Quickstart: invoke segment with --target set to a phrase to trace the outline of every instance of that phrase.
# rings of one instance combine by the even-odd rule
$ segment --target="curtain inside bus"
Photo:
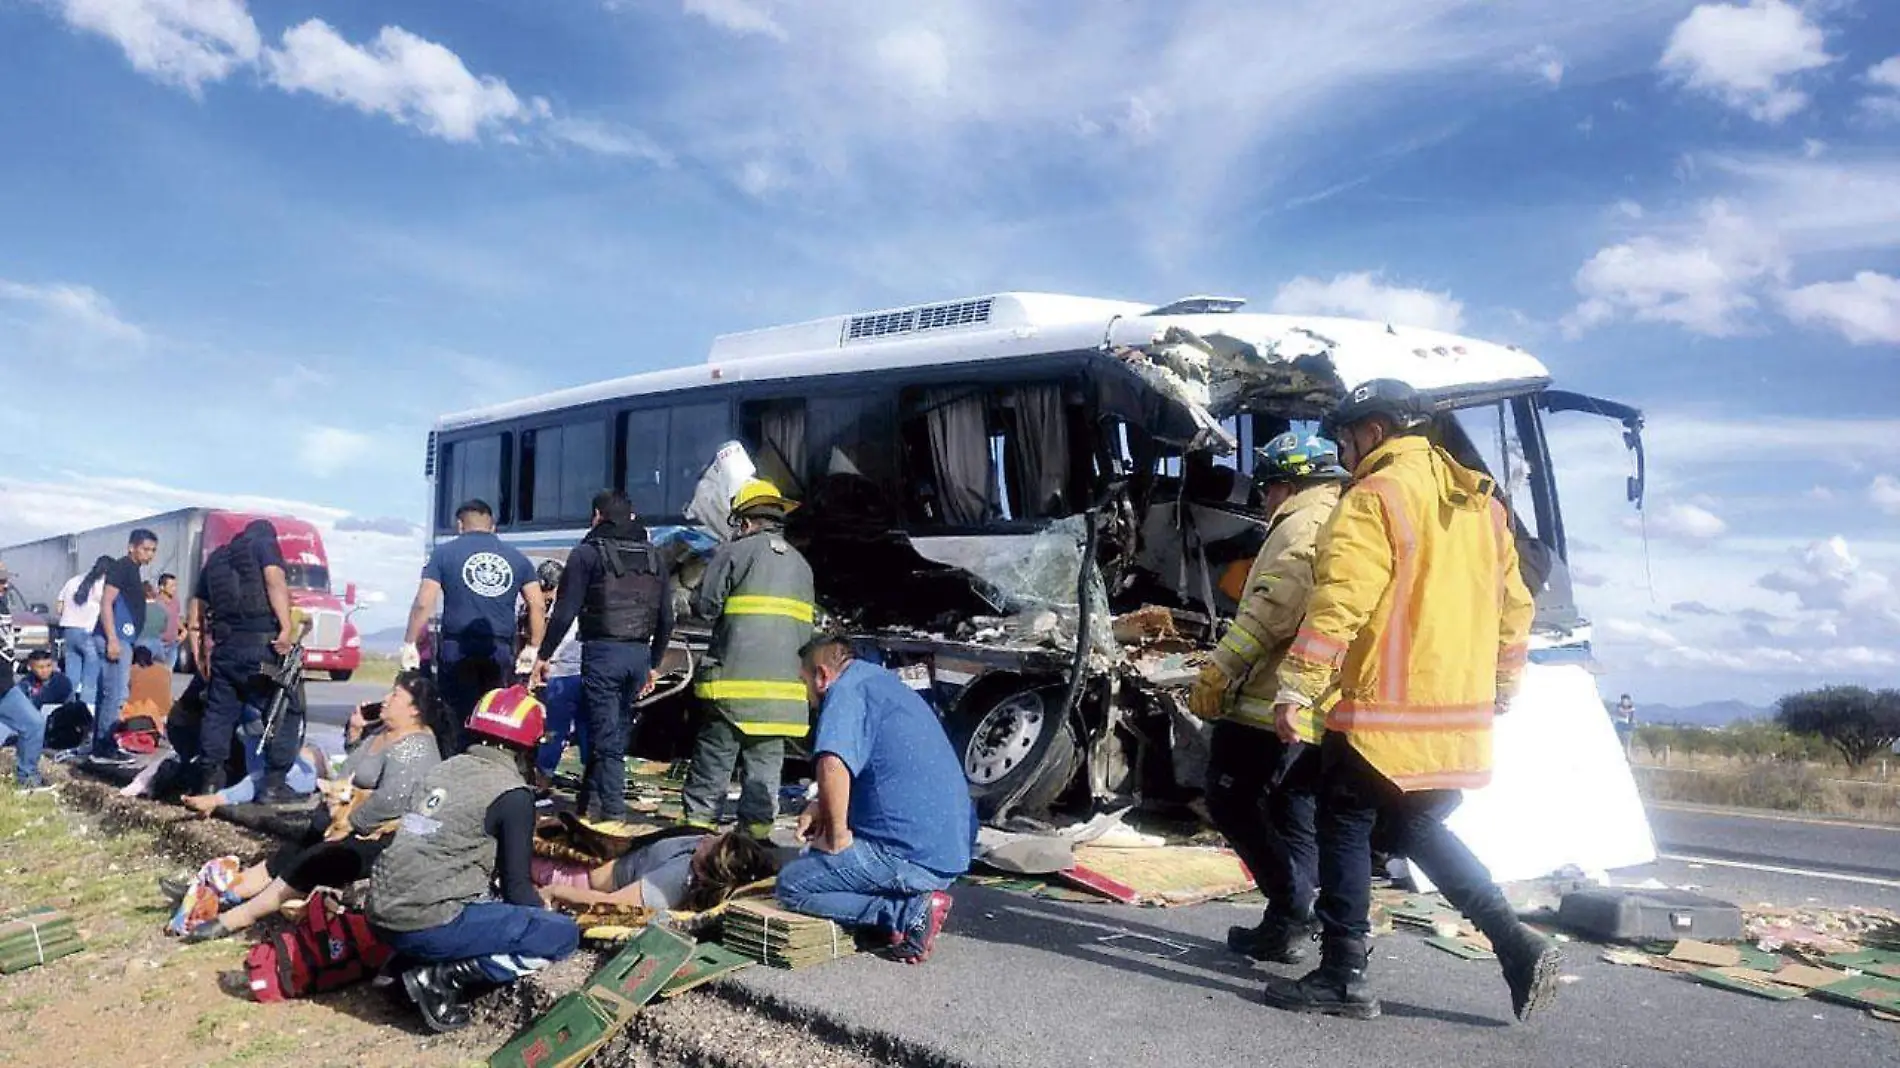
[[[1068,476],[1073,464],[1069,454],[1070,437],[1062,387],[1056,385],[1017,388],[1013,398],[1019,432],[1015,450],[1020,468],[1016,478],[1021,494],[1023,520],[1037,520],[1062,517],[1071,513],[1066,496]]]
[[[806,412],[803,403],[767,405],[760,413],[760,446],[756,460],[759,472],[797,500],[805,497],[808,484],[806,437]]]
[[[977,526],[990,518],[991,464],[985,397],[978,391],[933,389],[925,392],[926,418],[934,472],[945,521],[952,525]]]

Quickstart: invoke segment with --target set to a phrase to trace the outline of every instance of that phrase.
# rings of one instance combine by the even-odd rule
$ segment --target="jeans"
[[[738,806],[738,820],[745,825],[773,823],[784,758],[784,739],[779,737],[748,738],[714,708],[709,708],[693,749],[690,771],[681,794],[686,822],[712,827],[716,823],[737,763],[741,766],[742,788]]]
[[[10,738],[17,741],[16,768],[16,781],[23,786],[35,786],[41,783],[38,766],[44,739],[46,716],[17,684],[0,697],[0,745]]]
[[[459,917],[445,924],[417,931],[401,932],[378,929],[378,934],[403,957],[422,963],[450,962],[475,959],[492,982],[507,984],[572,954],[578,946],[580,930],[572,918],[546,909],[495,902],[479,902],[466,905]]]
[[[776,892],[779,903],[790,910],[852,926],[903,934],[915,928],[927,915],[929,893],[947,889],[954,880],[906,860],[889,847],[857,838],[848,849],[832,855],[814,849],[788,862],[779,874]]]
[[[537,751],[536,766],[541,772],[551,775],[558,766],[572,734],[579,748],[583,765],[587,763],[591,749],[587,719],[580,715],[582,681],[579,675],[548,678],[541,698],[546,710],[546,733]]]
[[[465,747],[462,731],[481,698],[491,691],[506,685],[513,666],[513,657],[508,649],[491,638],[454,638],[444,636],[434,663],[440,695],[448,710],[447,721],[438,732],[444,758],[460,753]]]
[[[223,768],[230,759],[236,732],[245,703],[253,701],[261,705],[263,701],[255,680],[261,665],[276,658],[270,646],[273,635],[254,632],[235,632],[217,636],[210,662],[211,674],[205,697],[204,713],[198,745],[203,768]],[[295,724],[284,724],[279,727],[278,737],[295,728]],[[292,760],[295,752],[295,736],[293,732]]]
[[[119,724],[120,713],[129,695],[131,671],[135,645],[128,641],[120,641],[120,655],[117,662],[104,658],[104,639],[95,635],[101,651],[101,661],[94,724],[93,750],[96,755],[112,755],[118,748],[113,735]]]
[[[1222,719],[1214,724],[1211,734],[1206,800],[1214,823],[1252,873],[1267,901],[1269,914],[1284,920],[1304,917],[1312,905],[1317,884],[1319,848],[1316,831],[1317,785],[1320,757],[1317,747],[1305,745],[1291,761],[1277,787],[1272,778],[1288,758],[1286,746],[1270,731]]]
[[[63,628],[61,632],[62,643],[64,647],[63,670],[75,688],[75,698],[97,706],[103,657],[101,640],[90,631],[76,628]]]
[[[1322,785],[1318,817],[1320,894],[1317,911],[1327,937],[1365,939],[1370,931],[1371,838],[1375,822],[1381,824],[1382,840],[1426,874],[1453,906],[1472,919],[1511,913],[1487,869],[1444,823],[1463,798],[1459,790],[1402,791],[1379,773],[1352,746],[1347,736],[1328,732],[1322,745]]]
[[[222,804],[234,805],[249,804],[255,797],[263,778],[262,771],[245,776],[218,793]],[[294,764],[287,774],[286,782],[290,790],[300,795],[307,795],[315,792],[317,781],[316,769],[300,758]]]
[[[634,720],[633,704],[647,684],[651,662],[651,649],[644,643],[595,641],[582,643],[582,702],[591,744],[577,806],[578,813],[605,820],[624,820],[628,812],[625,794],[625,757]]]

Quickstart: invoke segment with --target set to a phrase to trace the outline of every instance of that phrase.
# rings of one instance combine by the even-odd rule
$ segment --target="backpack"
[[[393,951],[376,937],[364,915],[346,910],[332,892],[320,890],[312,895],[304,917],[289,928],[251,948],[244,961],[251,991],[257,1002],[268,1003],[332,991],[372,977],[393,957]]]

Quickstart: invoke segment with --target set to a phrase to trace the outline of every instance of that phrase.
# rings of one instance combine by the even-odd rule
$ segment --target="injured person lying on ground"
[[[743,887],[775,877],[779,866],[771,848],[740,829],[714,835],[692,828],[675,828],[636,839],[628,853],[592,869],[537,859],[533,870],[544,901],[551,907],[587,908],[595,905],[626,909],[697,912],[717,906]]]
[[[345,731],[349,754],[325,800],[313,810],[306,832],[269,859],[245,870],[221,895],[230,908],[215,919],[182,932],[187,943],[227,937],[275,911],[294,895],[303,896],[320,886],[343,888],[365,877],[390,839],[390,827],[409,809],[426,774],[440,762],[433,725],[442,713],[434,682],[418,671],[401,672],[383,702],[358,707]],[[166,893],[176,901],[192,888],[189,880],[167,880]]]
[[[813,699],[821,705],[813,749],[817,766],[818,797],[799,819],[799,832],[811,850],[785,865],[777,884],[777,898],[785,908],[838,922],[885,941],[893,958],[914,964],[927,960],[952,905],[947,888],[969,868],[978,823],[964,775],[933,711],[893,671],[857,660],[844,639],[820,636],[801,650],[802,672]]]

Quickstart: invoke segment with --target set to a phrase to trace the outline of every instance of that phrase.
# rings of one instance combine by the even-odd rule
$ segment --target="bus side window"
[[[649,514],[670,517],[682,516],[690,502],[698,481],[722,445],[735,437],[731,422],[731,404],[726,400],[678,405],[672,408],[670,428],[667,441],[666,494],[663,507]]]
[[[438,503],[436,521],[439,530],[454,529],[454,513],[461,503],[471,499],[483,500],[496,510],[499,521],[508,522],[509,495],[505,492],[508,479],[505,467],[512,453],[511,434],[496,434],[444,444],[438,471]]]
[[[795,499],[802,499],[806,494],[810,478],[806,463],[807,414],[806,401],[802,399],[781,400],[748,401],[741,405],[741,439],[753,458],[759,474]]]
[[[605,484],[606,444],[606,423],[600,419],[581,422],[534,429],[523,432],[519,468],[519,497],[518,518],[522,522],[590,519],[592,495]]]
[[[628,411],[622,414],[618,431],[621,469],[620,484],[629,497],[637,516],[662,516],[668,514],[664,477],[668,467],[669,410],[664,407]]]

